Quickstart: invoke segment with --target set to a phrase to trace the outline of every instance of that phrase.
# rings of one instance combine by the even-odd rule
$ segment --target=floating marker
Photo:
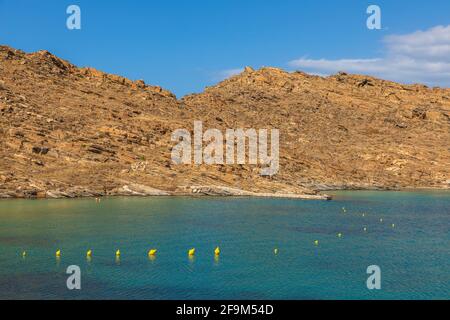
[[[342,233],[338,233],[338,235],[336,235],[340,238],[342,238]]]
[[[221,251],[220,252],[220,248],[218,247],[217,247],[214,252],[215,254],[215,256],[219,256]]]
[[[61,255],[61,250],[57,250],[55,254],[57,258],[58,256],[58,259]]]
[[[275,248],[274,250],[274,254],[277,255],[279,250],[277,249],[279,248]]]
[[[195,248],[193,248],[188,251],[188,255],[192,257],[193,256],[195,255]]]
[[[86,254],[87,257],[91,257],[92,255],[92,250],[88,250]]]
[[[395,228],[395,224],[392,224],[392,228]]]
[[[363,212],[362,217],[365,217],[365,213],[364,214]]]
[[[116,257],[120,257],[121,253],[120,250],[117,250],[116,253]]]
[[[149,256],[155,256],[157,252],[157,249],[150,249],[148,253]]]
[[[315,240],[314,243],[317,247],[319,244],[319,240]]]
[[[367,231],[367,227],[365,227],[362,229],[366,232]]]
[[[380,220],[381,224],[383,221],[383,219],[381,217]]]
[[[25,251],[22,252],[22,257],[25,258],[27,254],[27,252]]]

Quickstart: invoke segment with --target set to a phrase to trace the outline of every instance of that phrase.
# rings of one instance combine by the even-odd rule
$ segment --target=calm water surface
[[[269,199],[227,198],[109,198],[97,204],[93,199],[71,200],[0,200],[0,299],[274,299],[450,299],[450,192],[336,192],[334,202]],[[66,268],[70,265],[79,265],[82,271],[82,291],[69,291],[66,287]],[[366,286],[368,265],[379,265],[382,271],[382,290],[370,292]],[[146,256],[149,248],[158,248],[157,258],[151,260]],[[193,246],[198,250],[194,259],[188,259],[187,250]],[[213,252],[216,246],[220,246],[222,253],[219,259],[215,259]],[[94,250],[92,260],[88,261],[85,254],[88,249]],[[123,252],[119,262],[114,258],[117,248]],[[62,257],[58,261],[54,255],[57,249],[62,249]],[[20,256],[25,249],[28,253],[26,259]],[[279,249],[278,255],[273,254],[274,247]],[[319,246],[314,245],[314,240],[319,240]]]

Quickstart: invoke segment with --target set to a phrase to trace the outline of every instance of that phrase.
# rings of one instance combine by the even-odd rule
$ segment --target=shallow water
[[[272,199],[232,198],[109,198],[97,203],[92,199],[70,200],[0,200],[0,299],[320,299],[450,299],[450,192],[336,192],[334,202]],[[79,265],[82,271],[82,290],[70,292],[66,286],[66,268],[70,265]],[[381,269],[382,290],[368,290],[366,285],[367,275],[366,270],[369,265],[378,265]],[[149,248],[158,248],[157,258],[151,260],[146,256]],[[198,250],[194,259],[188,259],[187,250],[193,246]],[[217,245],[221,248],[220,258],[215,260],[213,251]],[[87,261],[86,252],[89,248],[93,250],[92,261]],[[57,249],[62,249],[62,257],[58,261],[54,255]],[[119,262],[115,260],[115,252],[119,248],[122,254]],[[279,248],[279,255],[274,255],[273,248]],[[25,249],[27,253],[26,259],[20,256]],[[319,240],[319,246],[315,246],[314,240]]]

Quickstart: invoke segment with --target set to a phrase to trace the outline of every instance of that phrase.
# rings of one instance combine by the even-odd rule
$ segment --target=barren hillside
[[[419,85],[403,85],[364,76],[341,74],[325,78],[297,72],[289,73],[273,67],[255,71],[248,67],[244,72],[198,94],[178,99],[165,89],[87,68],[79,68],[44,51],[28,54],[2,45],[0,55],[0,197],[71,197],[76,196],[174,194],[236,194],[269,193],[302,195],[332,188],[450,188],[450,89],[429,88]],[[262,177],[257,167],[250,165],[174,165],[171,160],[171,133],[178,128],[192,129],[195,120],[203,121],[204,129],[248,128],[280,130],[280,170],[274,177]]]

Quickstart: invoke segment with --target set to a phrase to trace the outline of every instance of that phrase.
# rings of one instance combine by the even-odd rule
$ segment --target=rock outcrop
[[[450,175],[450,89],[438,88],[429,88],[423,85],[404,85],[371,77],[341,73],[328,77],[313,76],[300,72],[288,72],[275,68],[264,68],[257,71],[247,67],[244,72],[207,89],[202,93],[185,97],[182,101],[188,112],[211,126],[267,128],[281,128],[280,172],[272,181],[290,182],[298,186],[318,190],[345,189],[369,189],[378,190],[408,188],[448,188],[447,180]]]
[[[227,194],[236,195],[304,195],[317,197],[317,190],[351,189],[450,188],[450,89],[428,88],[422,85],[405,85],[363,76],[342,73],[326,78],[296,72],[290,73],[274,68],[253,69],[249,67],[242,73],[207,89],[203,93],[187,96],[179,100],[167,90],[89,68],[79,68],[45,51],[30,54],[0,45],[0,198],[24,197],[29,198],[125,195]],[[182,128],[192,131],[195,120],[203,121],[204,127],[222,130],[230,128],[280,129],[280,171],[274,177],[262,177],[258,167],[250,165],[174,165],[171,160],[172,131]],[[193,186],[208,186],[200,189]]]

